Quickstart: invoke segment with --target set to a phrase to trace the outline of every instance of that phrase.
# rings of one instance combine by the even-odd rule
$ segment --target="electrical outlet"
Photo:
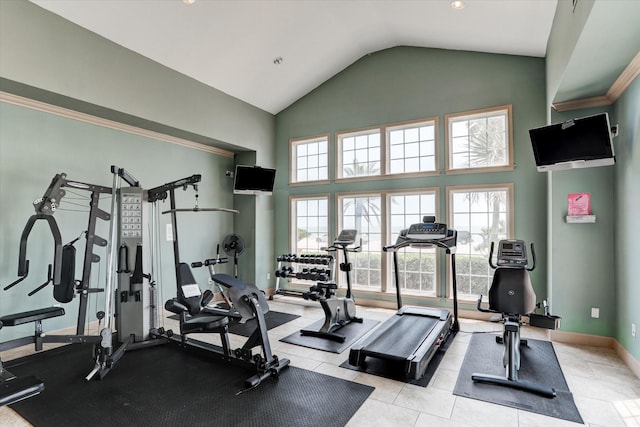
[[[169,242],[173,241],[173,237],[172,224],[166,224],[166,240]]]
[[[267,272],[267,280],[270,280],[270,272]]]
[[[635,323],[632,323],[631,328],[631,333],[632,337],[636,338],[636,327]]]
[[[599,318],[599,308],[593,307],[591,309],[591,317],[594,318]]]

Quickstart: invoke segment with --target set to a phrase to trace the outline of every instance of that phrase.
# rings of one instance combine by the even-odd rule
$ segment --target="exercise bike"
[[[331,246],[321,249],[330,252],[342,251],[345,261],[340,264],[340,270],[346,273],[347,288],[345,297],[336,297],[337,284],[332,280],[319,282],[302,295],[304,299],[320,302],[325,315],[325,321],[319,330],[313,330],[305,329],[301,330],[301,335],[324,338],[339,342],[345,342],[346,336],[335,332],[351,322],[363,323],[363,319],[356,316],[356,306],[351,287],[351,275],[352,265],[347,257],[349,252],[357,253],[361,251],[361,246],[349,247],[354,244],[357,234],[357,230],[342,230]]]
[[[481,308],[482,295],[478,298],[477,307],[478,311],[493,313],[501,313],[501,319],[504,325],[503,336],[496,336],[496,343],[504,345],[503,365],[506,369],[506,376],[473,373],[472,381],[499,385],[534,393],[545,397],[552,398],[556,396],[556,390],[550,387],[519,379],[518,374],[521,362],[520,347],[528,345],[527,340],[520,338],[520,327],[522,323],[522,316],[533,316],[536,308],[536,296],[528,273],[535,269],[536,262],[534,246],[531,242],[532,265],[529,267],[525,241],[520,240],[501,240],[498,245],[497,260],[495,266],[492,261],[494,245],[492,241],[490,250],[489,265],[496,271],[489,291],[489,309]],[[551,329],[555,328],[539,325]],[[553,318],[547,314],[547,318]]]

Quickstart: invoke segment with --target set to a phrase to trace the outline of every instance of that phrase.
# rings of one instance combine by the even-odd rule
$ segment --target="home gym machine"
[[[345,272],[347,288],[345,297],[336,297],[336,291],[338,287],[335,281],[320,281],[313,285],[308,292],[303,293],[304,299],[320,302],[322,308],[325,315],[325,321],[319,330],[301,329],[301,335],[325,338],[338,342],[345,342],[346,336],[336,332],[342,327],[352,322],[362,323],[363,319],[356,316],[356,305],[352,294],[351,277],[352,265],[348,257],[349,252],[357,253],[361,251],[361,246],[349,247],[355,243],[357,231],[345,229],[341,231],[337,239],[333,241],[332,245],[322,249],[328,252],[342,251],[344,262],[340,264],[340,270]]]
[[[506,376],[502,376],[474,373],[471,378],[475,382],[495,384],[533,393],[550,398],[556,397],[556,393],[553,388],[519,379],[518,374],[521,362],[520,346],[527,346],[527,340],[520,338],[520,327],[522,323],[522,316],[530,316],[530,325],[553,329],[557,329],[559,318],[555,316],[550,316],[546,303],[544,316],[534,314],[536,307],[536,296],[530,279],[529,272],[535,269],[536,263],[534,244],[531,243],[532,266],[529,265],[525,241],[519,240],[501,240],[498,244],[496,265],[492,261],[495,242],[491,243],[489,259],[489,264],[495,271],[491,286],[489,290],[489,309],[481,308],[482,300],[481,294],[476,305],[479,311],[491,313],[500,313],[504,327],[502,336],[496,336],[496,343],[504,345],[503,365],[506,369]]]
[[[256,329],[241,348],[231,349],[228,334],[229,319],[235,316],[214,314],[207,312],[206,307],[213,297],[212,291],[203,293],[196,282],[188,265],[180,261],[177,213],[184,212],[216,211],[234,213],[239,212],[232,209],[219,208],[203,209],[197,207],[197,184],[200,180],[200,174],[194,176],[169,183],[148,191],[148,201],[154,203],[169,198],[170,208],[161,214],[170,214],[173,236],[173,249],[177,289],[177,296],[165,302],[165,309],[178,315],[180,324],[180,336],[170,331],[159,330],[151,332],[154,337],[164,337],[183,348],[201,352],[224,361],[240,365],[257,372],[245,381],[245,386],[250,388],[259,385],[262,380],[269,377],[277,377],[291,362],[287,359],[279,359],[276,355],[272,354],[264,316],[269,310],[264,293],[254,286],[226,274],[212,274],[211,279],[229,290],[229,303],[241,316],[240,322],[255,318],[257,322]],[[175,189],[192,187],[196,192],[196,207],[192,209],[176,209],[175,196]],[[189,333],[216,333],[220,335],[222,347],[187,337]],[[255,347],[260,347],[260,354],[252,353]]]
[[[435,353],[451,335],[459,331],[455,261],[457,232],[442,223],[436,223],[434,216],[425,216],[422,223],[414,224],[400,232],[395,244],[383,247],[384,252],[393,252],[393,257],[398,311],[369,335],[354,345],[350,350],[349,364],[365,368],[370,359],[392,364],[408,379],[418,380],[422,377]],[[416,247],[420,248],[435,247],[444,249],[451,257],[451,269],[453,289],[453,303],[454,317],[446,309],[402,305],[399,276],[398,251],[407,247]]]

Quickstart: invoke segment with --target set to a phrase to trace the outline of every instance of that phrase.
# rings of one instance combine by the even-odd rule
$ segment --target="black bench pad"
[[[219,274],[215,274],[211,276],[212,280],[228,288],[232,288],[233,287],[239,289],[245,289],[246,283],[234,277],[230,276],[226,274],[221,273]]]
[[[45,308],[23,312],[7,315],[0,317],[0,321],[5,326],[15,326],[45,319],[64,315],[66,311],[61,307],[49,307]]]

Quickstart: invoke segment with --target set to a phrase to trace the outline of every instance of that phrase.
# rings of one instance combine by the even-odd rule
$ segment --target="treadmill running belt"
[[[393,318],[383,324],[384,330],[380,329],[376,332],[377,338],[365,347],[367,355],[374,356],[384,356],[385,359],[392,360],[405,360],[413,354],[430,334],[436,324],[440,323],[440,318],[409,315],[395,315]]]

